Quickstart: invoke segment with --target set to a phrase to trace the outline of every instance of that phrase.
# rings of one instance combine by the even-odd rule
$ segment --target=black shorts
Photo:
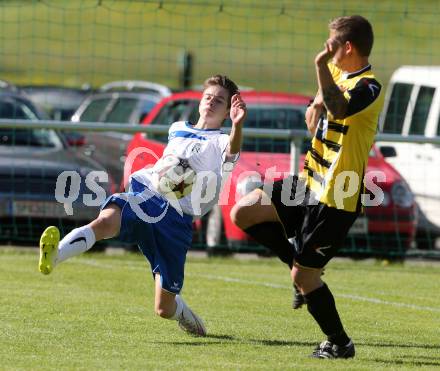
[[[275,182],[272,190],[271,200],[285,229],[288,239],[292,238],[295,246],[295,262],[301,266],[313,268],[321,268],[325,266],[332,257],[334,257],[338,249],[342,244],[350,228],[359,214],[358,212],[349,212],[328,206],[322,203],[318,203],[310,206],[309,195],[302,182],[298,182],[298,176],[291,176]],[[304,195],[303,200],[293,202],[300,183]],[[285,185],[284,194],[282,191],[283,182]],[[286,203],[286,197],[290,199]]]

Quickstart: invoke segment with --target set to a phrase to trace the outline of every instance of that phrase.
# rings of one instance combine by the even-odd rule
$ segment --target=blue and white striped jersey
[[[172,124],[169,130],[168,143],[161,157],[152,168],[138,170],[132,175],[137,181],[142,183],[168,198],[172,206],[186,214],[200,217],[207,213],[218,202],[221,186],[225,181],[224,177],[229,174],[234,165],[224,167],[225,163],[232,164],[237,161],[239,153],[232,158],[226,158],[227,149],[229,145],[229,135],[222,133],[220,129],[196,129],[188,122],[180,121]],[[163,194],[158,186],[158,176],[163,167],[163,159],[171,156],[176,157],[185,161],[196,174],[195,181],[190,193],[178,199]]]

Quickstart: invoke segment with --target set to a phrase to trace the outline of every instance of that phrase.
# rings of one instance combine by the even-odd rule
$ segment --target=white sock
[[[184,309],[185,308],[187,307],[186,303],[184,302],[180,295],[176,295],[175,297],[176,305],[177,305],[175,314],[171,317],[168,319],[173,320],[179,320],[180,316],[181,316]]]
[[[58,255],[56,261],[56,265],[63,261],[67,259],[85,252],[91,248],[96,242],[96,238],[92,228],[88,226],[82,226],[84,227],[77,228],[73,230],[64,237],[60,242],[58,248]]]

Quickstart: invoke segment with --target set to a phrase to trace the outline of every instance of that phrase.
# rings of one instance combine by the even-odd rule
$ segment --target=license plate
[[[49,217],[53,218],[66,217],[66,213],[62,204],[56,202],[42,201],[34,201],[21,200],[17,201],[12,201],[12,215],[16,217]]]
[[[367,234],[368,232],[368,221],[366,217],[358,217],[350,229],[348,233],[351,234]]]

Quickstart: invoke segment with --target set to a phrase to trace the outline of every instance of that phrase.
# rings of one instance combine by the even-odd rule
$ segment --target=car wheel
[[[439,236],[429,231],[425,232],[418,232],[416,236],[417,245],[417,249],[424,250],[433,250],[437,248],[436,243]]]
[[[205,239],[206,249],[209,256],[222,256],[231,255],[232,252],[227,244],[224,231],[223,218],[220,206],[219,205],[215,205],[208,215],[206,219],[205,226]]]
[[[416,239],[417,249],[426,250],[434,250],[436,247],[436,241],[440,236],[440,227],[434,224],[430,221],[418,205],[418,211],[419,219],[417,228]]]

